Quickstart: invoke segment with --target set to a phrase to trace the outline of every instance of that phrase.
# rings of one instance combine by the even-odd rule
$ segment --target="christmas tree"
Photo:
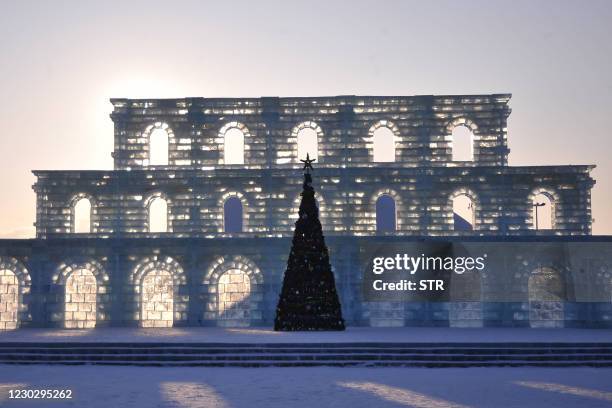
[[[277,308],[274,329],[280,331],[333,330],[344,330],[345,326],[341,311],[341,307],[336,290],[334,277],[329,260],[328,250],[325,243],[315,198],[310,171],[314,160],[307,155],[304,167],[304,180],[302,197],[299,209],[299,217],[295,224],[295,230],[282,289]]]

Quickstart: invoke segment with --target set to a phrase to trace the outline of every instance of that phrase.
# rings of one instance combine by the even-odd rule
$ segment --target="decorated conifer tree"
[[[299,217],[295,224],[295,229],[290,253],[277,308],[274,329],[278,331],[339,330],[345,330],[344,321],[342,317],[341,308],[329,259],[328,249],[325,243],[315,198],[310,171],[314,160],[307,155],[304,167],[304,180],[302,196],[299,211]]]

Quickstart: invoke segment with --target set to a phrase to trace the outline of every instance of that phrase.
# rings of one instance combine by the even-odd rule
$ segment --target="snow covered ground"
[[[334,407],[366,408],[384,407],[452,408],[473,407],[499,408],[512,407],[523,408],[612,407],[612,369],[570,368],[478,368],[456,369],[348,368],[261,368],[255,369],[223,368],[168,368],[65,366],[0,366],[0,407],[94,407],[108,408],[131,407],[263,407],[267,408]],[[74,397],[68,401],[30,400],[12,400],[8,398],[9,389],[17,388],[38,389],[71,389]]]
[[[0,332],[0,342],[26,341],[30,342],[203,342],[262,343],[323,342],[540,342],[612,342],[612,329],[545,329],[513,328],[479,328],[475,329],[453,328],[375,328],[351,327],[343,332],[276,332],[267,328],[255,328],[233,329],[196,327],[184,328],[107,328],[78,330],[38,329],[22,329]]]
[[[612,369],[576,368],[481,368],[445,369],[385,368],[243,368],[63,366],[0,365],[0,407],[186,407],[263,407],[267,408],[334,407],[415,407],[419,408],[592,407],[612,407]],[[35,342],[221,342],[246,343],[347,342],[612,342],[612,330],[554,329],[513,329],[495,328],[473,329],[438,328],[349,328],[346,332],[280,333],[264,328],[233,329],[205,328],[143,329],[131,328],[105,328],[88,330],[23,329],[0,333],[0,342],[20,341]],[[74,397],[70,400],[17,400],[9,398],[9,391],[17,389],[71,389]]]

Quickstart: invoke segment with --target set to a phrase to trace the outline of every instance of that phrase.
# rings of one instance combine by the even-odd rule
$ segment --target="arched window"
[[[474,161],[474,136],[472,131],[466,126],[460,125],[453,128],[452,135],[452,161]]]
[[[475,219],[475,212],[473,200],[467,194],[460,194],[453,197],[453,222],[455,231],[471,231],[474,229]]]
[[[532,228],[536,230],[550,230],[554,228],[554,212],[552,196],[546,193],[539,193],[534,196],[532,203],[532,219],[533,221]]]
[[[161,197],[156,197],[151,200],[148,206],[148,218],[149,232],[154,233],[163,233],[168,232],[168,212],[167,201]]]
[[[243,211],[242,204],[241,200],[237,197],[230,197],[225,201],[223,210],[224,212],[224,231],[228,233],[238,233],[243,231]]]
[[[243,132],[240,128],[236,127],[232,127],[225,131],[224,136],[224,164],[244,164],[244,142],[245,136]]]
[[[301,129],[300,129],[297,135],[298,153],[298,159],[301,160],[305,159],[308,154],[311,159],[318,159],[318,135],[315,129],[310,127],[306,127]]]
[[[251,285],[249,277],[243,270],[228,270],[219,278],[218,287],[218,322],[219,326],[228,327],[244,327],[250,325],[251,313],[251,301],[250,297],[251,291]]]
[[[373,162],[395,162],[395,136],[393,132],[389,127],[381,126],[376,129],[373,133]]]
[[[390,195],[384,194],[377,199],[376,204],[376,229],[377,233],[393,232],[396,231],[396,207],[394,199]]]
[[[156,165],[168,165],[168,155],[169,137],[168,132],[164,126],[160,127],[154,127],[149,136],[149,165],[153,166]]]
[[[91,233],[91,203],[89,199],[85,198],[81,198],[74,203],[73,214],[73,231],[76,233]]]
[[[65,328],[95,328],[97,317],[97,284],[96,279],[92,272],[86,269],[79,269],[72,272],[65,282],[65,320],[64,324]]]
[[[151,270],[142,277],[141,290],[141,318],[140,323],[141,327],[173,327],[173,295],[174,293],[172,276],[170,272],[163,270]]]
[[[19,283],[17,277],[13,271],[6,269],[0,269],[0,330],[5,330],[16,329],[18,325]]]

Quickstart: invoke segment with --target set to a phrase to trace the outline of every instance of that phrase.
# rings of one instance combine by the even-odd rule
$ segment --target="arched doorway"
[[[564,327],[564,319],[565,283],[562,276],[556,269],[549,267],[539,267],[533,271],[528,281],[529,301],[529,318],[531,327]]]
[[[7,330],[16,329],[18,325],[19,284],[16,274],[9,269],[0,270],[0,330]]]
[[[174,287],[171,273],[165,270],[151,270],[142,277],[141,290],[141,316],[140,323],[141,327],[173,327],[173,312],[174,304],[173,293]]]
[[[219,326],[228,327],[250,327],[251,313],[250,297],[251,293],[251,284],[249,276],[243,271],[236,269],[226,271],[219,279],[218,284],[218,322]]]
[[[64,328],[95,328],[97,317],[97,284],[96,279],[93,273],[86,269],[77,269],[68,276],[65,285],[65,315]]]
[[[450,288],[449,327],[483,327],[483,314],[481,296],[481,274],[474,270],[459,273],[453,272],[449,280]]]

